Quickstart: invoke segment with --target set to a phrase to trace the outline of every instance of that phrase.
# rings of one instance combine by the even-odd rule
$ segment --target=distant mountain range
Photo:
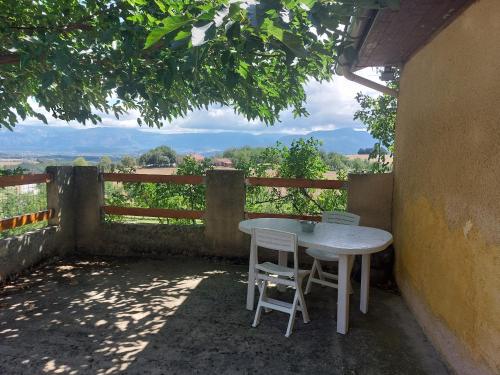
[[[9,131],[4,128],[0,129],[0,155],[7,156],[52,156],[56,155],[75,156],[95,156],[106,155],[118,157],[124,155],[137,155],[157,146],[162,145],[170,146],[179,153],[187,153],[194,152],[206,155],[210,155],[229,148],[246,146],[259,147],[271,146],[278,141],[288,145],[295,139],[313,137],[322,141],[324,150],[328,152],[336,152],[344,154],[356,154],[360,148],[372,147],[375,141],[368,132],[344,128],[328,131],[316,131],[303,135],[264,134],[256,135],[243,132],[199,133],[190,133],[168,134],[129,128],[100,127],[96,128],[78,129],[70,127],[26,126],[17,126],[13,132]]]

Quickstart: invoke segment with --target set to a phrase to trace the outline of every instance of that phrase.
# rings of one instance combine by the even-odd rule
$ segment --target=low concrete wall
[[[206,196],[205,225],[128,224],[103,222],[101,210],[104,199],[104,184],[96,167],[52,167],[47,170],[54,176],[48,187],[48,205],[57,213],[49,223],[55,227],[35,235],[29,235],[24,239],[9,239],[12,243],[8,249],[22,248],[19,257],[8,258],[10,266],[5,269],[5,276],[10,268],[15,272],[42,259],[46,253],[63,255],[68,253],[119,256],[140,256],[160,258],[175,254],[198,256],[212,256],[243,259],[248,259],[250,237],[239,231],[238,224],[245,216],[245,181],[243,172],[234,170],[215,170],[207,173],[206,182]],[[350,179],[349,198],[349,208],[362,216],[362,224],[387,229],[391,210],[392,184],[392,175],[351,175]],[[310,262],[311,258],[302,254],[301,259],[306,264]],[[31,254],[41,247],[43,251],[39,254]],[[375,267],[381,263],[375,259],[372,263]],[[48,238],[41,238],[43,232]]]
[[[103,201],[104,186],[96,167],[75,167],[74,172],[76,198],[75,203],[76,219],[75,240],[77,253],[123,256],[148,256],[161,257],[171,254],[222,256],[229,258],[239,258],[248,257],[249,247],[248,237],[238,230],[238,223],[244,219],[245,195],[245,182],[243,172],[238,170],[215,170],[207,172],[206,181],[206,196],[205,225],[178,225],[103,223],[101,212]]]
[[[65,249],[60,240],[59,231],[59,227],[51,226],[21,235],[4,239],[0,239],[0,282],[3,282],[11,276],[47,258],[58,255],[64,255]]]
[[[41,229],[10,238],[0,239],[0,282],[43,260],[57,255],[63,256],[74,251],[75,245],[75,223],[76,213],[74,205],[74,182],[73,167],[66,166],[62,167],[48,167],[47,172],[53,177],[47,185],[47,207],[54,210],[54,217],[48,220],[49,226]]]
[[[98,231],[97,240],[94,245],[80,250],[90,254],[94,254],[116,256],[143,256],[157,258],[162,258],[172,255],[186,255],[195,256],[212,254],[207,246],[204,232],[206,228],[202,225],[177,225],[155,224],[102,223]]]

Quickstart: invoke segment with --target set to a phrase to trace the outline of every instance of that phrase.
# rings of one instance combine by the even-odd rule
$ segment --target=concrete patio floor
[[[253,313],[245,309],[246,267],[207,260],[180,257],[167,260],[149,260],[108,258],[66,259],[40,268],[2,289],[0,295],[0,374],[68,373],[73,374],[159,374],[210,373],[225,374],[242,373],[375,374],[447,374],[448,370],[424,335],[400,297],[393,293],[372,289],[370,311],[365,316],[358,310],[359,300],[357,295],[351,298],[350,330],[346,337],[335,333],[336,290],[316,286],[306,298],[312,322],[303,324],[299,313],[291,339],[284,338],[288,316],[278,312],[264,314],[259,328],[251,328]]]

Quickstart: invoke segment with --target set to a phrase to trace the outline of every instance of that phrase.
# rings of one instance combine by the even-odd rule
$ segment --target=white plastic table
[[[313,233],[302,232],[299,220],[271,218],[259,218],[240,222],[239,228],[242,232],[251,234],[252,228],[265,228],[279,230],[297,234],[299,246],[323,249],[339,256],[338,277],[337,331],[342,334],[346,334],[348,330],[349,306],[349,298],[348,285],[349,277],[348,266],[350,257],[357,255],[362,255],[360,309],[363,313],[367,313],[368,309],[370,270],[370,254],[386,249],[392,243],[393,237],[389,232],[374,228],[358,226],[324,223],[318,223]],[[256,254],[251,247],[246,308],[253,311],[256,280],[255,273]],[[279,265],[287,266],[287,252],[280,252],[279,259]]]

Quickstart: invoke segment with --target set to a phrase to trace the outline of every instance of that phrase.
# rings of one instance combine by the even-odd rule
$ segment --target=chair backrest
[[[322,213],[322,222],[339,224],[348,225],[359,225],[360,216],[348,212],[332,211],[327,211]]]
[[[293,233],[286,232],[277,230],[257,228],[252,228],[252,234],[256,246],[258,246],[273,250],[280,251],[295,252],[297,248],[297,235]]]
[[[294,269],[295,277],[298,277],[298,239],[296,234],[272,229],[252,228],[252,246],[254,247],[255,255],[255,263],[258,264],[258,248],[261,247],[272,250],[290,252],[294,254]]]

